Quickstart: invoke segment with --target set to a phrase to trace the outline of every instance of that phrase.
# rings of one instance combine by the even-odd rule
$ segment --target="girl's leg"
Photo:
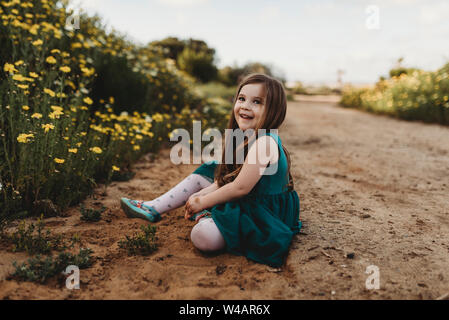
[[[198,174],[191,174],[183,180],[170,190],[159,197],[153,200],[144,202],[144,204],[148,206],[152,206],[157,212],[161,214],[168,211],[175,209],[185,204],[188,199],[192,194],[197,192],[202,189],[207,187],[212,184],[211,182],[204,177]]]
[[[202,251],[208,252],[215,251],[219,250],[224,248],[226,244],[224,239],[220,231],[216,225],[212,218],[205,218],[200,219],[198,223],[194,226],[191,232],[191,239],[195,247]]]

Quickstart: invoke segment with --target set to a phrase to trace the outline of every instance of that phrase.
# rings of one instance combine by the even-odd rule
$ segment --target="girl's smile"
[[[239,127],[243,131],[250,129],[255,129],[263,114],[265,108],[265,104],[266,94],[264,85],[260,83],[256,83],[252,84],[248,84],[241,88],[241,89],[234,107],[234,115]]]

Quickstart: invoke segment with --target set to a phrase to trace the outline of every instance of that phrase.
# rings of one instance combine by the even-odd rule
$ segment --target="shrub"
[[[75,265],[82,269],[90,267],[93,263],[92,250],[88,248],[80,248],[79,253],[75,255],[69,252],[61,252],[55,257],[49,256],[43,257],[39,255],[29,259],[26,263],[18,264],[15,260],[13,263],[15,270],[10,278],[14,278],[20,281],[28,281],[44,283],[47,279],[63,272],[70,265]]]
[[[148,255],[154,252],[157,248],[156,239],[155,240],[156,227],[152,225],[147,225],[146,227],[142,225],[141,227],[142,233],[136,233],[133,237],[126,236],[126,240],[120,240],[118,244],[120,248],[127,250],[129,255]]]
[[[86,209],[84,205],[82,203],[80,210],[81,216],[81,220],[91,222],[96,222],[100,220],[101,220],[101,215],[106,209],[106,207],[104,206],[99,210],[90,208]]]

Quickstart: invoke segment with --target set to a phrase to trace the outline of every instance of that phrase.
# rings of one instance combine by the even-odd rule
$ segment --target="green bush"
[[[364,88],[345,87],[340,103],[344,106],[363,109],[372,112],[390,115],[407,120],[420,120],[426,122],[449,125],[449,72],[447,64],[435,72],[428,72],[419,70],[415,70],[410,73],[403,73],[398,77],[395,76],[391,79],[379,81],[374,87]]]
[[[60,274],[65,271],[68,266],[74,265],[81,269],[89,268],[93,263],[92,250],[88,248],[81,248],[78,254],[75,255],[69,252],[61,252],[56,257],[48,256],[44,258],[39,255],[30,259],[25,263],[19,264],[15,261],[12,265],[16,268],[10,278],[19,280],[20,281],[28,281],[44,283],[47,279]]]
[[[141,227],[142,233],[138,233],[131,237],[126,235],[126,240],[120,240],[118,244],[120,248],[127,250],[129,255],[148,255],[152,253],[157,250],[157,246],[155,236],[156,231],[156,227],[152,225],[147,225],[146,227],[142,225]]]

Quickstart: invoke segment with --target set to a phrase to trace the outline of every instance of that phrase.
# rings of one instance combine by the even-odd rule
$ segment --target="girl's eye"
[[[243,97],[239,97],[238,100],[240,101],[244,101],[244,99]],[[242,98],[243,100],[241,100]]]
[[[258,100],[254,100],[255,103],[260,104],[260,101]]]

